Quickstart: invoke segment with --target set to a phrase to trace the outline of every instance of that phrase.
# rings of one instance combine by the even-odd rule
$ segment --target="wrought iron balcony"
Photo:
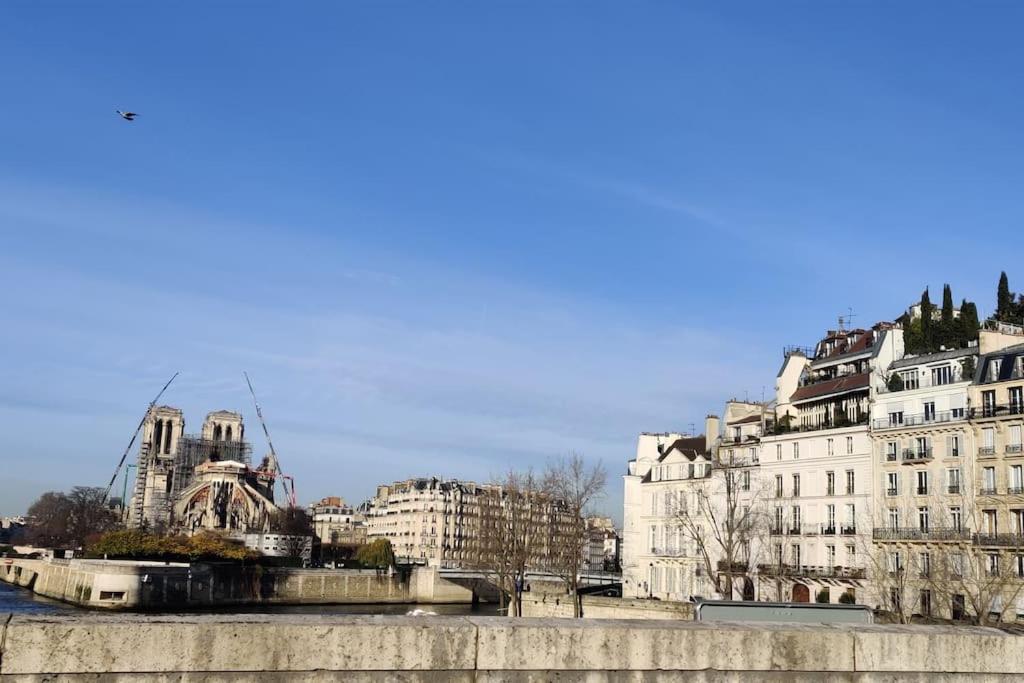
[[[1024,486],[1012,486],[1007,488],[1007,494],[1012,495],[1019,495],[1024,494]]]
[[[947,541],[970,540],[970,534],[966,530],[949,527],[930,527],[924,531],[918,527],[875,527],[872,535],[874,540],[887,541]]]
[[[1020,444],[1010,444],[1005,447],[1005,452],[1008,454],[1020,454],[1024,449],[1024,445]]]
[[[976,545],[985,546],[997,546],[1024,547],[1024,534],[1020,533],[979,533],[973,535],[973,540]]]
[[[947,487],[947,493],[952,494],[961,494],[961,486],[958,484],[949,484]]]
[[[861,568],[838,566],[825,566],[786,564],[758,564],[758,573],[767,576],[783,576],[817,578],[848,579],[866,579],[866,570]]]
[[[904,464],[924,462],[932,459],[932,448],[928,447],[929,448],[917,449],[903,449],[902,454],[902,461]]]
[[[842,535],[856,535],[856,525],[843,525],[840,530]]]
[[[978,448],[978,457],[991,457],[995,455],[995,446],[982,446]]]
[[[996,495],[997,489],[994,487],[981,487],[979,490],[979,495],[985,496]]]

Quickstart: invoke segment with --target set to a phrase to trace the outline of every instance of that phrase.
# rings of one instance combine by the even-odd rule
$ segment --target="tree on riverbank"
[[[190,537],[182,536],[166,536],[151,534],[138,530],[123,530],[105,533],[85,548],[87,556],[95,558],[173,561],[223,560],[242,561],[250,561],[258,559],[260,555],[236,542],[232,542],[212,532],[201,533]]]
[[[376,569],[378,576],[381,576],[384,572],[395,564],[395,560],[393,550],[390,541],[385,538],[378,538],[367,544],[360,547],[356,554],[356,560],[364,566]]]
[[[52,547],[67,546],[81,547],[93,536],[117,529],[121,524],[118,514],[106,505],[104,489],[96,487],[73,487],[69,493],[53,491],[45,493],[31,505],[28,511],[29,523],[27,535],[30,542],[36,545]]]

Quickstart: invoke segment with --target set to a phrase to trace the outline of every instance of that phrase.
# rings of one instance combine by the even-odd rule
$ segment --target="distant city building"
[[[356,546],[365,544],[367,537],[366,516],[351,507],[341,497],[327,497],[317,503],[310,505],[308,511],[315,535],[322,546]]]
[[[612,518],[593,516],[586,519],[587,526],[588,542],[586,546],[585,568],[591,571],[618,571],[620,563],[620,554],[621,540]]]
[[[369,502],[366,517],[367,541],[385,537],[390,541],[396,557],[407,561],[422,561],[432,566],[459,567],[470,557],[470,542],[479,519],[480,499],[489,487],[465,481],[419,478],[378,486],[376,494]]]
[[[268,532],[269,533],[248,533],[244,535],[244,543],[245,547],[255,550],[268,557],[292,557],[301,559],[304,565],[308,565],[311,561],[313,536],[281,534]]]

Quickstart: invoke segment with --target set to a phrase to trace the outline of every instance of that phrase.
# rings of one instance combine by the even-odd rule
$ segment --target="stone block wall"
[[[940,680],[1017,681],[1024,672],[1024,637],[995,629],[972,627],[707,623],[625,620],[510,619],[502,617],[324,617],[280,615],[153,616],[89,613],[70,617],[0,616],[0,677],[4,680],[121,681],[178,680],[201,681],[295,680],[416,681],[849,681]]]

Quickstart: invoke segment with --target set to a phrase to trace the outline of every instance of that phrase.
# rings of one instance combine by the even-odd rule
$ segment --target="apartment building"
[[[712,470],[711,448],[717,439],[720,424],[717,417],[709,416],[706,425],[707,436],[688,437],[678,433],[643,433],[639,436],[635,458],[629,461],[624,481],[624,497],[625,501],[622,557],[623,595],[627,597],[655,597],[665,600],[685,600],[695,595],[711,598],[712,592],[705,566],[692,542],[680,527],[677,513],[679,507],[688,501],[692,505],[695,492],[710,481]]]
[[[318,502],[309,506],[308,512],[315,535],[322,546],[356,546],[366,544],[367,532],[365,515],[348,505],[344,499],[336,496],[324,498]]]
[[[873,553],[868,559],[872,571],[878,604],[886,610],[929,616],[950,616],[940,603],[933,584],[933,565],[953,546],[970,540],[972,528],[967,512],[973,507],[974,494],[969,480],[975,464],[974,433],[968,422],[969,389],[978,360],[978,346],[905,357],[892,362],[888,374],[873,377],[872,425],[874,489]]]
[[[992,614],[1005,619],[1024,619],[1024,444],[1021,439],[1024,428],[1024,342],[981,355],[970,391],[970,418],[976,445],[976,464],[971,482],[975,498],[965,515],[974,527],[972,554],[979,573],[984,573],[984,587],[974,599]],[[1024,336],[1024,330],[1016,328],[1009,331],[1020,341]],[[958,600],[972,602],[970,593]],[[1003,329],[1000,337],[1005,338],[1007,330]],[[983,349],[994,345],[982,343]]]
[[[366,517],[367,539],[387,538],[391,543],[396,559],[409,562],[422,562],[431,566],[460,567],[469,557],[470,546],[479,517],[481,500],[486,491],[494,487],[456,480],[445,480],[437,478],[418,478],[378,486],[376,494],[368,503]]]
[[[770,435],[765,433],[760,442],[760,476],[770,485],[768,555],[757,567],[758,594],[763,599],[837,602],[841,599],[869,603],[867,566],[863,554],[871,550],[872,446],[869,421],[871,376],[883,373],[902,352],[902,337],[891,323],[879,323],[870,329],[830,330],[814,349],[787,349],[776,383],[775,415]]]

